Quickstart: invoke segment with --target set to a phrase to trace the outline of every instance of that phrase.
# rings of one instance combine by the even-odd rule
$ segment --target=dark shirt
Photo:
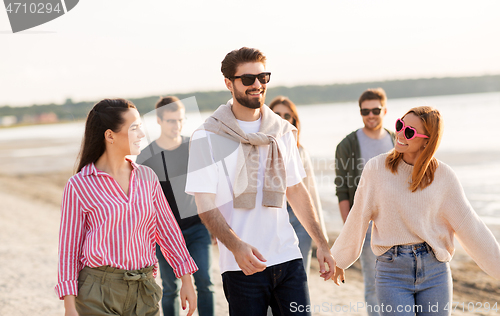
[[[137,163],[145,165],[154,170],[160,181],[161,186],[173,213],[181,230],[191,227],[201,222],[197,212],[194,196],[185,193],[188,162],[189,146],[189,138],[182,135],[182,142],[180,146],[173,150],[166,150],[159,147],[155,141],[142,150],[141,154],[137,158]],[[162,155],[164,156],[165,164],[164,166]]]
[[[360,180],[365,161],[362,157],[359,141],[356,133],[357,129],[345,137],[337,146],[335,156],[335,167],[336,175],[335,179],[336,189],[336,194],[338,197],[339,202],[345,200],[349,200],[351,208],[353,206],[355,193]],[[391,136],[392,143],[394,144],[395,137],[394,133],[386,129],[386,130]]]

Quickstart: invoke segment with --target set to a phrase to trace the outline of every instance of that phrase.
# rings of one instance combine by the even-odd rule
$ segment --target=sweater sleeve
[[[450,179],[448,182],[448,193],[443,204],[448,220],[454,231],[457,239],[464,249],[478,265],[485,272],[496,279],[500,279],[500,245],[490,230],[479,217],[470,204],[466,197],[462,187],[455,173],[450,168]]]
[[[375,196],[374,191],[377,167],[374,160],[370,160],[366,165],[363,171],[354,199],[354,203],[339,236],[336,240],[331,250],[334,257],[339,268],[345,269],[352,265],[360,256],[365,237],[373,212],[376,207],[374,200]]]

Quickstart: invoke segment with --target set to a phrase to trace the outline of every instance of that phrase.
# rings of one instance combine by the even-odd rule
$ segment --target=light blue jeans
[[[367,306],[373,306],[378,305],[378,302],[375,284],[375,269],[376,257],[373,252],[371,248],[371,237],[372,227],[373,223],[371,221],[365,237],[365,240],[360,258],[360,262],[362,267],[362,271],[364,283],[364,296]],[[368,308],[367,311],[369,316],[378,316],[381,314],[373,309]]]
[[[379,301],[379,307],[381,315],[420,315],[436,316],[451,315],[452,287],[451,271],[448,262],[441,262],[436,259],[432,250],[426,243],[413,245],[395,246],[377,258],[376,267],[376,289]]]

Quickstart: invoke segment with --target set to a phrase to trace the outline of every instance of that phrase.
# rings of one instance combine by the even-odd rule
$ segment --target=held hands
[[[339,282],[340,280],[343,284],[344,283],[345,277],[345,270],[340,268],[336,266],[335,269],[335,273],[331,278],[338,286],[340,285]]]
[[[335,261],[328,247],[324,247],[318,247],[317,252],[317,258],[319,263],[320,271],[320,277],[324,278],[325,282],[326,281],[332,277],[334,273],[334,268],[336,265]],[[328,270],[326,270],[325,263],[328,265]]]
[[[251,275],[255,273],[260,272],[265,270],[267,266],[263,262],[267,261],[259,251],[254,247],[242,241],[241,241],[233,252],[233,254],[238,265],[242,270],[245,275]]]
[[[187,305],[189,305],[189,308],[187,316],[192,316],[197,306],[197,298],[194,287],[191,275],[190,274],[186,274],[181,277],[182,285],[179,294],[181,302],[181,306],[183,310],[186,310]]]

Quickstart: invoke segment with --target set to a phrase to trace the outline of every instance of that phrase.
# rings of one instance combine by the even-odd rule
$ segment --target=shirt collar
[[[81,169],[82,176],[88,176],[92,175],[96,176],[101,175],[108,175],[108,174],[104,172],[99,170],[96,168],[94,163],[91,163],[86,165]],[[128,158],[125,159],[130,162],[133,169],[132,168],[132,172],[136,172],[135,171],[138,167],[138,165],[130,159]]]

